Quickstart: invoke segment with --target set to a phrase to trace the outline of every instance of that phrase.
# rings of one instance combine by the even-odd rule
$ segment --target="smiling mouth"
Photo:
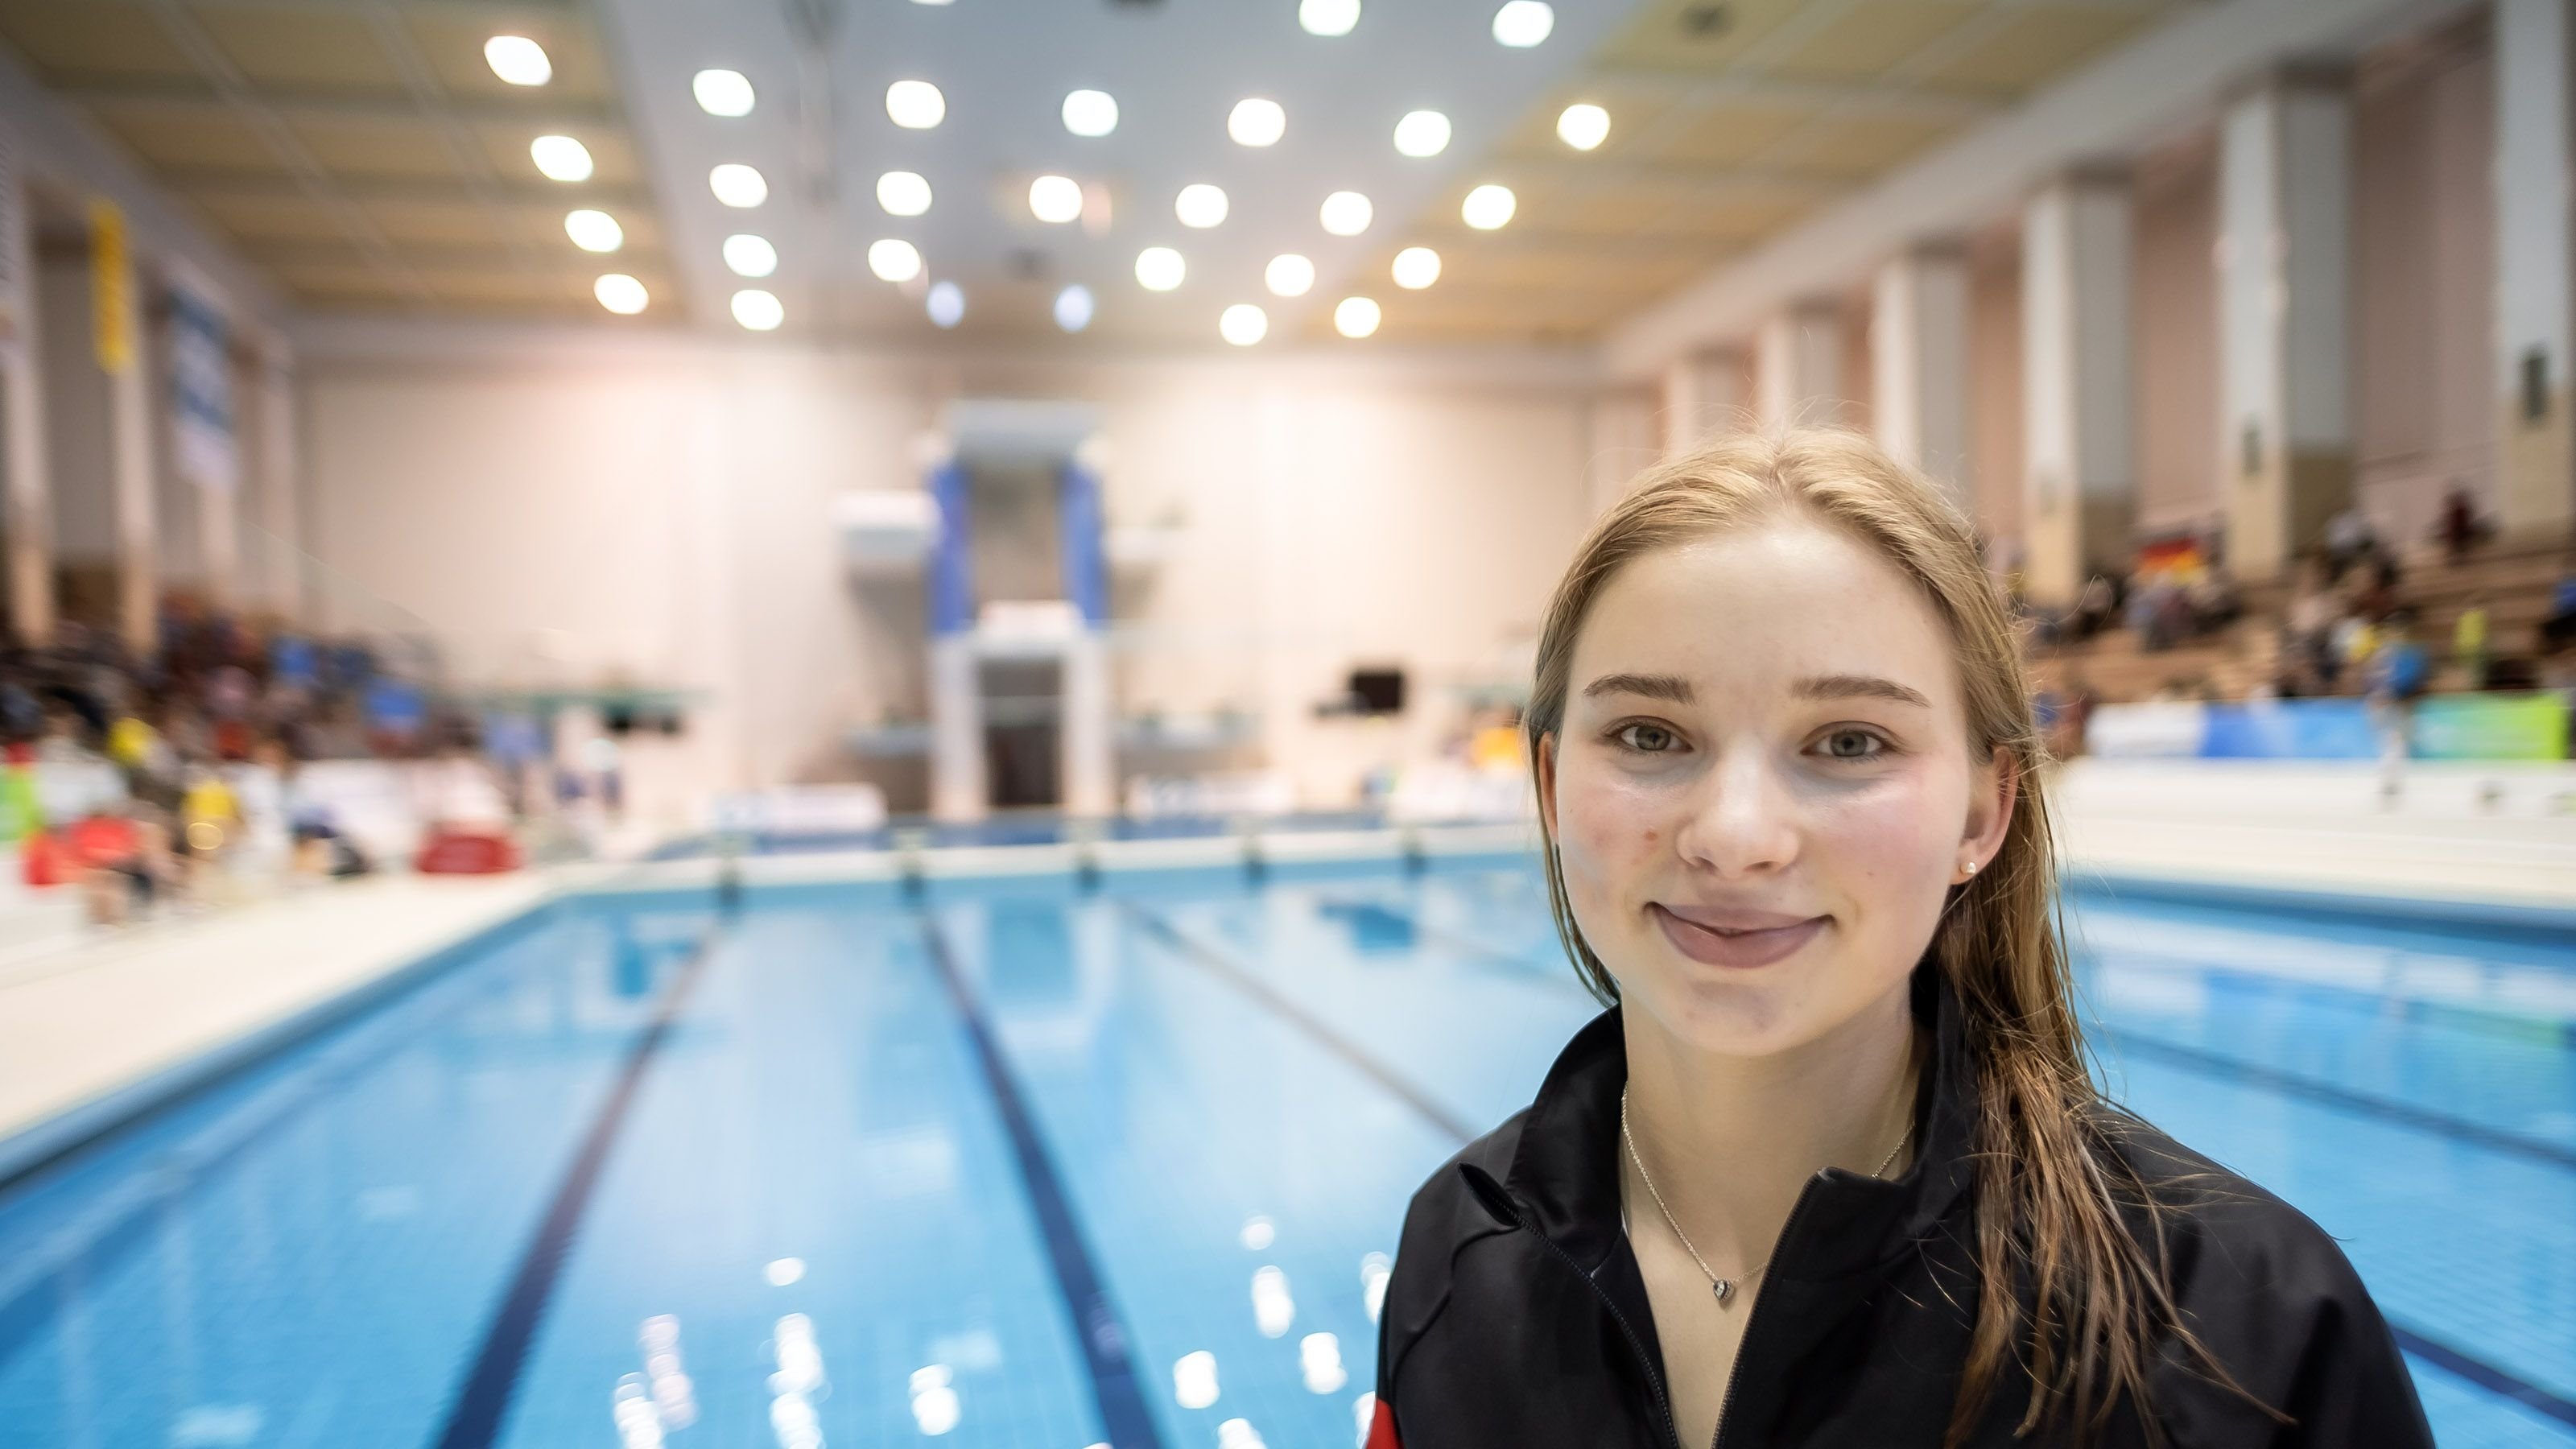
[[[1796,954],[1824,928],[1829,919],[1822,916],[1779,926],[1756,928],[1729,928],[1702,925],[1683,919],[1657,903],[1651,909],[1668,940],[1685,956],[1705,964],[1735,969],[1751,969],[1770,965]]]

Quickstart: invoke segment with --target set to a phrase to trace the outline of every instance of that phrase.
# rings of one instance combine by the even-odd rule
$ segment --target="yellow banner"
[[[91,249],[95,350],[100,367],[112,374],[120,374],[133,364],[132,272],[127,255],[125,228],[121,210],[106,198],[93,198],[90,204]]]

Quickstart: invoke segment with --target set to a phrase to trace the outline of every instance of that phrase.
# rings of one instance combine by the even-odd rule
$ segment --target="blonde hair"
[[[1776,435],[1736,434],[1649,470],[1591,527],[1551,600],[1542,627],[1526,731],[1534,769],[1563,724],[1576,636],[1600,591],[1633,559],[1666,548],[1776,520],[1806,519],[1838,530],[1887,559],[1918,586],[1951,638],[1973,760],[2001,757],[2019,796],[1999,851],[1953,896],[1936,926],[1930,953],[1960,1002],[1972,1082],[1977,1273],[1982,1287],[1969,1356],[1945,1441],[1959,1444],[1973,1430],[2008,1367],[2026,1362],[2031,1391],[2022,1434],[2068,1427],[2076,1443],[2098,1435],[2123,1400],[2135,1407],[2152,1441],[2160,1440],[2145,1391],[2158,1340],[2173,1339],[2211,1379],[2243,1393],[2181,1321],[2163,1264],[2164,1207],[2113,1144],[2125,1118],[2105,1105],[2086,1069],[2058,903],[2043,743],[2034,726],[2018,640],[1968,524],[1936,488],[1854,433],[1809,427]],[[1618,1001],[1618,985],[1580,933],[1543,811],[1544,870],[1556,929],[1581,978],[1606,1005]],[[2145,1214],[2154,1253],[2123,1225],[2124,1208]]]

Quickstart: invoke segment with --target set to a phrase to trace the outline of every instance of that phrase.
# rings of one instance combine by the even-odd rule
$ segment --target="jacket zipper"
[[[1677,1423],[1656,1364],[1646,1351],[1642,1340],[1615,1301],[1562,1247],[1529,1224],[1514,1202],[1513,1216],[1516,1229],[1530,1234],[1588,1285],[1619,1327],[1643,1369],[1654,1395],[1663,1430],[1663,1441],[1673,1449],[1680,1449]]]
[[[1747,1321],[1721,1402],[1719,1423],[1710,1449],[1724,1449],[1733,1426],[1732,1405],[1743,1362],[1745,1346],[1753,1342],[1752,1328],[1758,1324],[1762,1300],[1758,1295]],[[1791,1234],[1808,1204],[1814,1184],[1812,1179],[1807,1188],[1802,1190],[1776,1241],[1774,1255],[1776,1262],[1779,1250],[1790,1242]]]

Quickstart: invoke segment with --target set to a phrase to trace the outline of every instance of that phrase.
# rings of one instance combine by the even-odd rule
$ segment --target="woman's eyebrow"
[[[1693,701],[1693,690],[1690,682],[1677,676],[1627,673],[1615,673],[1596,678],[1583,689],[1583,697],[1590,698],[1610,693],[1627,693],[1687,705]]]
[[[1793,694],[1801,698],[1819,700],[1854,697],[1872,697],[1929,709],[1932,703],[1925,695],[1909,687],[1881,677],[1862,675],[1836,674],[1800,679],[1793,687]]]

